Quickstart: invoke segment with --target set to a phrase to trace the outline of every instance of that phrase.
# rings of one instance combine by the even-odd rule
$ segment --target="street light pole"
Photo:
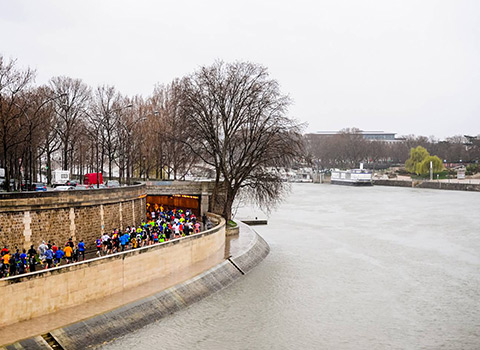
[[[148,118],[144,117],[142,117],[127,124],[120,123],[125,132],[126,138],[125,147],[125,151],[123,155],[124,159],[126,158],[126,181],[130,186],[130,179],[131,171],[130,173],[131,161],[131,132],[133,127],[137,124],[146,120]]]

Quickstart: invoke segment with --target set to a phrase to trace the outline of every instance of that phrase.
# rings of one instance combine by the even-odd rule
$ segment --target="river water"
[[[104,349],[374,349],[480,349],[480,193],[387,187],[356,188],[330,185],[295,184],[289,197],[278,209],[270,214],[268,226],[256,227],[257,232],[270,244],[271,253],[258,267],[229,287],[188,308],[106,345]],[[252,215],[251,208],[241,208],[238,216]]]

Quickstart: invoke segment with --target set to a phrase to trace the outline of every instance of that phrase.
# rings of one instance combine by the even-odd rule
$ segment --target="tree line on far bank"
[[[439,140],[432,137],[416,136],[412,135],[404,136],[393,142],[366,140],[357,128],[342,129],[338,134],[324,137],[317,137],[311,135],[306,135],[305,140],[307,155],[307,159],[312,165],[317,166],[321,169],[340,168],[356,168],[362,161],[368,167],[375,168],[396,165],[404,165],[411,156],[411,150],[421,147],[430,155],[438,157],[441,163],[477,163],[480,159],[480,137],[469,137],[460,135],[449,137],[444,140]],[[409,172],[416,173],[416,169],[407,166]]]

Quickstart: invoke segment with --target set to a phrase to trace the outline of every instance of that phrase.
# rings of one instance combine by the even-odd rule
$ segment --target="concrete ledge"
[[[255,232],[247,226],[242,225],[242,230],[246,229],[251,237],[250,242],[234,257],[221,263],[201,274],[185,282],[157,293],[148,297],[131,303],[106,313],[91,318],[50,332],[51,336],[65,349],[81,349],[92,348],[113,340],[130,332],[134,331],[188,306],[226,287],[258,265],[268,254],[270,249],[267,243]],[[45,348],[45,343],[40,336],[15,343],[3,349],[50,349],[49,347]]]
[[[268,224],[268,220],[254,219],[249,219],[247,220],[240,220],[244,223],[250,226],[262,225],[266,225]]]
[[[169,195],[176,194],[193,195],[212,194],[215,184],[215,183],[211,181],[179,181],[176,180],[172,181],[146,181],[146,191],[148,195]]]

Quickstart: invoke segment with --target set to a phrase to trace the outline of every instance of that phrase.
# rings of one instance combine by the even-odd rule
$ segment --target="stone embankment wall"
[[[28,248],[32,244],[37,247],[42,240],[54,242],[63,245],[71,236],[76,243],[82,238],[88,246],[92,247],[97,237],[104,231],[109,232],[115,228],[122,229],[130,225],[138,225],[145,217],[146,195],[146,185],[135,185],[135,186],[107,189],[97,189],[78,191],[64,191],[12,193],[0,194],[0,246],[8,245],[10,249],[19,248]]]
[[[248,227],[243,226],[241,230],[248,230],[250,239],[248,246],[237,254],[199,275],[165,290],[160,291],[152,296],[142,299],[98,316],[54,330],[49,333],[56,343],[65,349],[74,350],[78,349],[95,348],[103,344],[161,319],[173,313],[189,306],[229,285],[250,271],[262,261],[269,253],[270,249],[268,245],[261,237]],[[23,340],[4,348],[7,350],[14,349],[28,349],[33,350],[52,349],[40,335],[32,338]]]
[[[447,190],[470,191],[480,191],[480,184],[459,183],[438,181],[424,181],[414,180],[410,181],[400,180],[375,180],[373,185],[387,186],[408,187],[423,188],[438,189]]]
[[[92,300],[114,294],[166,276],[173,275],[183,276],[180,272],[201,261],[211,261],[209,268],[217,264],[224,259],[225,249],[225,220],[218,216],[210,215],[211,220],[217,222],[216,227],[202,233],[155,245],[128,251],[69,265],[13,277],[0,280],[0,295],[8,297],[8,302],[4,303],[0,309],[0,328],[13,323],[54,312]]]

